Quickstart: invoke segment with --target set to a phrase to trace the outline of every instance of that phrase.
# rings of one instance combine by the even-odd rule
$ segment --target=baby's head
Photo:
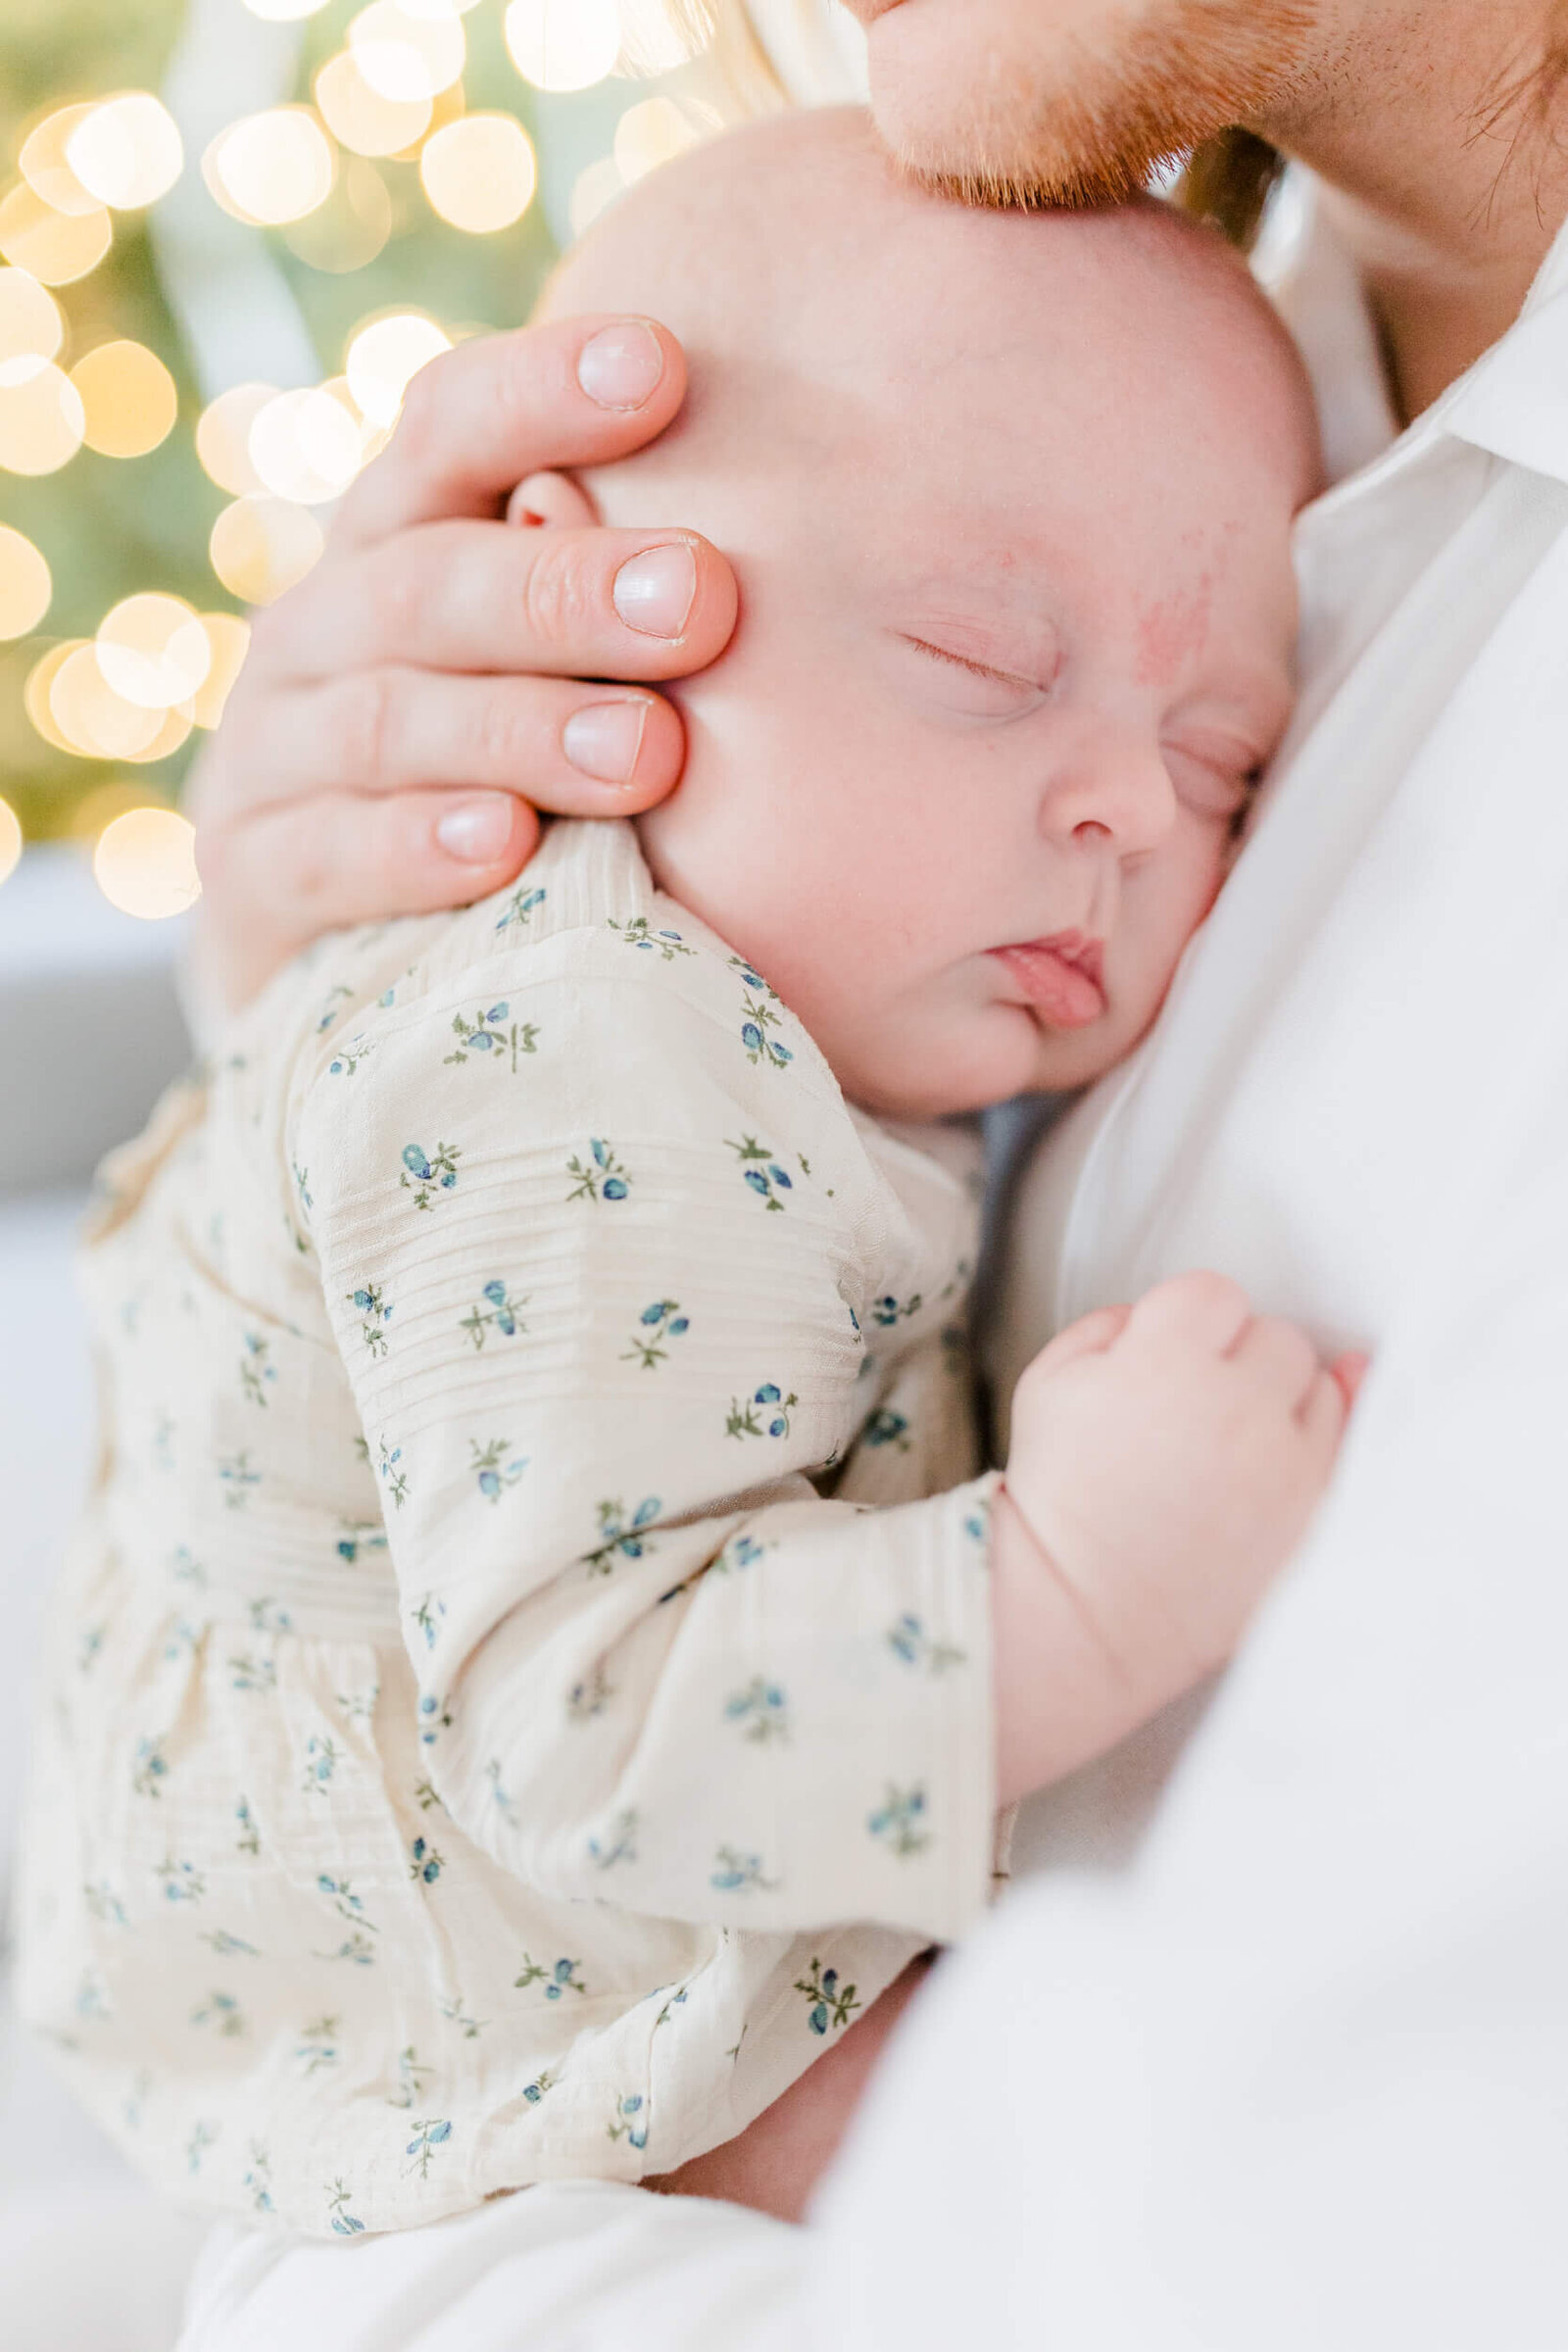
[[[1241,265],[1215,240],[1154,205],[1111,213],[978,213],[899,184],[857,113],[789,117],[722,141],[657,174],[607,215],[552,284],[550,313],[638,311],[681,335],[692,367],[688,407],[651,450],[582,479],[607,523],[701,528],[734,561],[742,617],[726,655],[678,691],[690,737],[686,781],[640,828],[658,881],[759,967],[807,1025],[853,1100],[905,1116],[972,1107],[1029,1089],[1071,1088],[1106,1069],[1142,1036],[1223,876],[1241,811],[1290,711],[1296,609],[1289,533],[1318,466],[1310,400],[1290,345]],[[551,485],[534,483],[525,503],[550,514]]]

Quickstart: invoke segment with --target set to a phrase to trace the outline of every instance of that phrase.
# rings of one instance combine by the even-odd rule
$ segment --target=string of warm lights
[[[191,149],[189,111],[144,87],[64,98],[14,126],[15,176],[0,194],[0,479],[65,484],[32,530],[0,523],[0,652],[14,646],[19,722],[40,762],[52,756],[65,777],[26,832],[67,831],[91,844],[98,885],[117,906],[149,918],[180,911],[198,893],[189,827],[170,805],[194,731],[216,726],[244,658],[250,630],[240,612],[205,605],[220,590],[240,607],[265,606],[303,576],[321,553],[329,510],[389,437],[413,374],[484,321],[397,297],[396,241],[414,226],[458,240],[500,239],[538,213],[542,138],[552,160],[557,122],[593,105],[593,148],[555,206],[559,233],[576,233],[625,186],[741,111],[714,58],[714,24],[705,0],[375,0],[348,15],[332,0],[220,0],[270,24],[301,27],[299,79],[285,102],[235,115]],[[274,240],[309,280],[373,275],[379,300],[344,335],[338,368],[313,383],[239,381],[197,403],[170,315],[147,339],[115,330],[114,300],[98,292],[110,256],[179,184],[260,238]],[[80,636],[43,633],[63,597],[51,522],[76,547],[87,515],[69,488],[83,452],[127,465],[180,461],[193,499],[224,496],[205,541],[206,596],[155,581],[115,601]],[[24,828],[16,808],[0,797],[0,884],[21,861]],[[0,707],[0,749],[18,739]]]

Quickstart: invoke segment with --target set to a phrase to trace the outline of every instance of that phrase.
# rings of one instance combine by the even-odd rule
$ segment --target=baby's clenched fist
[[[1063,1331],[1023,1373],[1013,1401],[1011,1449],[996,1533],[999,1732],[1004,1795],[1039,1786],[1106,1746],[1226,1661],[1266,1586],[1295,1550],[1329,1481],[1361,1364],[1348,1356],[1329,1368],[1298,1325],[1254,1313],[1245,1293],[1225,1276],[1197,1272],[1161,1284],[1132,1307],[1105,1308]]]

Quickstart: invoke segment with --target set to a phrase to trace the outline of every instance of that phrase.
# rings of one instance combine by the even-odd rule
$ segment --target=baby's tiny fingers
[[[1233,1279],[1212,1271],[1195,1271],[1167,1279],[1144,1295],[1131,1310],[1132,1329],[1148,1340],[1173,1343],[1185,1348],[1199,1344],[1222,1355],[1230,1352],[1245,1333],[1251,1318],[1251,1303],[1246,1292]]]
[[[1347,1392],[1334,1370],[1320,1370],[1297,1410],[1297,1419],[1311,1441],[1322,1449],[1327,1461],[1331,1460],[1343,1438],[1350,1409]]]
[[[1363,1350],[1349,1350],[1341,1354],[1328,1368],[1330,1376],[1340,1387],[1348,1407],[1354,1408],[1361,1386],[1370,1367],[1371,1357]]]
[[[1085,1355],[1104,1352],[1119,1337],[1133,1311],[1129,1304],[1114,1304],[1091,1311],[1058,1333],[1035,1358],[1028,1371],[1037,1375],[1059,1370],[1065,1365]]]
[[[1282,1317],[1258,1316],[1244,1329],[1231,1352],[1232,1360],[1243,1366],[1255,1378],[1282,1387],[1298,1408],[1303,1404],[1323,1367],[1318,1350],[1306,1333],[1298,1325]]]

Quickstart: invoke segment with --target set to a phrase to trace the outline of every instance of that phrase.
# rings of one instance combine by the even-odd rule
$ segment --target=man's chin
[[[917,182],[973,204],[1087,206],[1124,201],[1216,131],[1267,116],[1298,75],[1319,20],[1316,0],[1158,0],[1114,26],[1116,12],[1084,11],[1068,2],[1056,10],[1043,6],[1009,26],[1010,37],[985,41],[979,21],[955,5],[896,7],[872,23],[869,43],[872,108],[880,133],[901,169]],[[1093,39],[1069,21],[1089,14],[1101,29]]]

